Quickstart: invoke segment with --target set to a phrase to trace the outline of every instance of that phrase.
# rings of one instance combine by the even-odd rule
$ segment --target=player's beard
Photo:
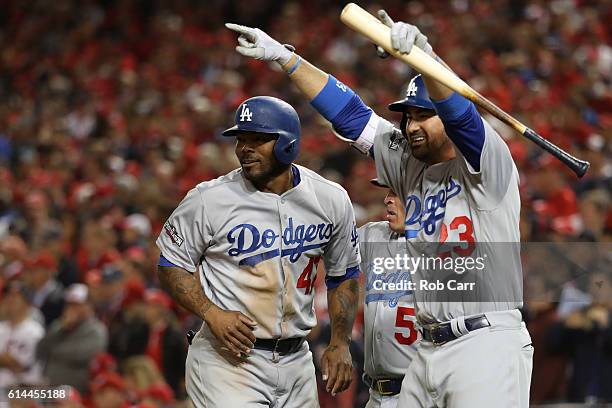
[[[408,143],[410,146],[412,154],[416,159],[426,162],[428,159],[431,153],[429,144],[430,140],[429,136],[424,132],[422,132],[417,135],[410,135],[407,137]],[[417,137],[425,138],[424,140],[417,145],[413,145],[412,139]]]
[[[428,164],[434,164],[443,161],[448,149],[453,149],[451,140],[444,134],[442,135],[430,135],[429,133],[424,132],[417,136],[425,137],[423,141],[414,146],[411,140],[412,135],[408,137],[408,142],[410,146],[412,155],[417,159]]]
[[[251,182],[256,186],[266,186],[270,181],[286,172],[290,165],[286,165],[279,162],[273,157],[269,162],[265,163],[259,162],[259,169],[246,169],[242,167],[245,178]]]

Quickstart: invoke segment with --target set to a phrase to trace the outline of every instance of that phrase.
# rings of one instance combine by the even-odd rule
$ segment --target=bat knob
[[[574,169],[573,169],[578,177],[581,178],[585,175],[587,171],[590,166],[590,164],[588,161],[578,160]]]

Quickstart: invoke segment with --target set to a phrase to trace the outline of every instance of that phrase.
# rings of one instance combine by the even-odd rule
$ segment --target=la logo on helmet
[[[252,113],[246,104],[243,104],[242,107],[240,115],[240,120],[241,122],[248,121],[252,121]]]
[[[406,96],[409,97],[416,97],[416,95],[418,88],[416,84],[414,78],[409,84]]]

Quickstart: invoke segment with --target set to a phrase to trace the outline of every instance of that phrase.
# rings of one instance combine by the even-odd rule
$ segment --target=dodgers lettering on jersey
[[[387,221],[367,224],[358,229],[361,255],[361,269],[365,276],[366,281],[364,319],[364,370],[372,378],[398,378],[402,377],[415,354],[420,335],[416,323],[413,291],[406,288],[394,290],[382,285],[393,284],[397,287],[411,281],[410,271],[377,269],[382,259],[391,259],[407,253],[405,240],[392,232]]]
[[[418,196],[414,194],[409,195],[405,200],[406,217],[405,226],[405,234],[407,238],[413,238],[417,236],[420,230],[424,230],[425,234],[430,235],[434,234],[439,220],[443,219],[445,215],[446,203],[461,192],[462,188],[460,184],[453,179],[450,175],[446,184],[438,190],[431,193],[427,191],[423,200]]]
[[[476,289],[464,297],[449,302],[446,291],[426,290],[415,290],[419,322],[426,323],[448,321],[457,316],[467,316],[484,312],[514,309],[522,305],[522,272],[518,245],[502,248],[500,243],[518,243],[520,239],[518,225],[520,206],[518,187],[518,174],[507,146],[489,124],[483,120],[485,138],[477,171],[459,150],[455,159],[430,166],[413,157],[409,145],[400,133],[391,123],[373,114],[368,123],[376,125],[373,147],[378,178],[403,198],[406,206],[406,238],[411,256],[419,257],[429,250],[439,249],[438,245],[451,244],[445,256],[487,256],[487,269],[478,279]],[[418,282],[422,279],[434,282],[437,277],[425,268],[419,268],[412,278]],[[364,131],[371,132],[372,126],[367,126]]]
[[[399,270],[387,273],[383,276],[378,276],[373,270],[373,264],[371,263],[365,263],[362,270],[367,271],[365,284],[366,290],[365,301],[366,305],[372,302],[387,302],[389,306],[393,307],[397,305],[400,299],[412,295],[413,291],[403,285],[406,282],[411,281],[411,275],[409,271]],[[394,284],[394,287],[399,289],[382,289],[388,288],[390,284]]]
[[[327,276],[336,277],[345,275],[347,269],[358,266],[360,257],[354,231],[355,220],[351,203],[345,190],[338,185],[301,166],[297,166],[301,180],[298,185],[280,195],[260,192],[243,177],[240,168],[215,180],[201,183],[191,190],[169,218],[157,242],[163,256],[173,264],[192,272],[199,270],[201,283],[205,294],[217,305],[225,310],[239,310],[257,322],[255,335],[260,338],[284,338],[305,336],[316,323],[313,304],[314,286],[319,260],[323,260]]]
[[[228,255],[234,257],[244,254],[259,253],[241,258],[238,265],[247,265],[254,266],[263,261],[279,256],[283,257],[288,256],[291,263],[295,263],[303,253],[315,249],[320,248],[331,239],[334,225],[330,223],[312,224],[307,226],[303,224],[297,225],[294,229],[293,218],[289,217],[287,227],[282,231],[282,241],[287,248],[282,250],[276,249],[260,252],[261,248],[268,249],[275,246],[277,238],[281,235],[275,233],[273,229],[268,228],[262,232],[255,226],[251,224],[241,224],[232,228],[227,235],[227,241],[233,245],[228,251]]]

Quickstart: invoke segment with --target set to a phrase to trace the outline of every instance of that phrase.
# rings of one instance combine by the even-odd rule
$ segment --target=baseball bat
[[[417,47],[412,47],[411,53],[405,54],[400,53],[391,48],[390,33],[390,28],[365,10],[353,3],[348,3],[342,11],[340,18],[343,23],[370,39],[371,41],[385,49],[388,53],[410,65],[420,72],[432,78],[468,99],[489,112],[494,116],[514,129],[541,148],[553,155],[571,169],[578,177],[582,177],[586,172],[590,164],[586,161],[580,160],[544,138],[528,127],[501,109],[492,102],[480,94],[443,65]]]

